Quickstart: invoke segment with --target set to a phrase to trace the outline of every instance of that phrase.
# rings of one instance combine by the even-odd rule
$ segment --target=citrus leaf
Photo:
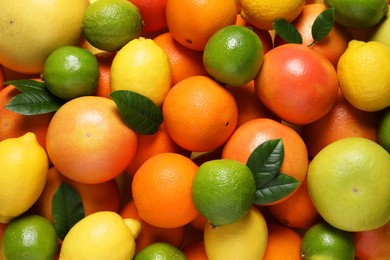
[[[5,108],[11,111],[24,115],[32,115],[43,114],[53,112],[59,109],[64,102],[50,93],[45,89],[41,91],[29,91],[22,93],[15,96],[8,102]]]
[[[291,24],[286,20],[284,19],[276,19],[272,24],[273,27],[275,31],[282,39],[288,43],[293,43],[302,44],[302,37],[298,30]]]
[[[110,93],[110,97],[114,100],[118,108],[122,118],[128,127],[140,134],[144,134],[149,135],[153,134],[157,132],[163,120],[162,112],[158,106],[152,101],[148,98],[144,96],[137,93],[125,90],[119,90]]]
[[[78,193],[72,187],[67,184],[63,182],[59,186],[54,193],[51,206],[52,216],[54,224],[58,237],[63,240],[66,235],[71,228],[80,220],[85,217],[84,208],[81,199]]]
[[[334,13],[334,9],[333,7],[325,10],[316,18],[312,26],[311,31],[312,36],[314,40],[315,41],[308,46],[311,46],[316,41],[320,40],[327,36],[332,29],[334,24],[335,17]]]
[[[271,203],[279,200],[291,193],[298,185],[299,181],[293,177],[282,173],[279,173],[276,177],[272,179],[262,186],[257,188],[255,195],[254,203],[259,205]]]
[[[24,79],[20,79],[22,80],[17,80],[7,81],[2,84],[8,85],[12,85],[16,88],[22,92],[27,93],[39,91],[46,91],[44,82],[36,81],[38,80]]]

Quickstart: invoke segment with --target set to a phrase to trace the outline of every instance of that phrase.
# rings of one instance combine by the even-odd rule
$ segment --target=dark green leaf
[[[25,115],[30,115],[43,114],[53,112],[59,109],[64,102],[53,95],[45,89],[41,91],[28,91],[24,93],[20,93],[12,98],[5,107],[7,109],[20,114]]]
[[[72,187],[65,183],[61,183],[54,193],[51,206],[52,216],[57,234],[62,241],[66,235],[71,228],[80,220],[85,216],[84,211],[83,205],[81,199],[79,195]]]
[[[314,42],[309,45],[310,47],[316,41],[323,39],[332,30],[334,23],[335,18],[334,13],[334,8],[329,8],[325,10],[315,19],[315,20],[312,27],[311,32]]]
[[[148,98],[144,96],[137,93],[125,90],[119,90],[111,93],[110,96],[116,104],[123,119],[127,126],[136,132],[140,134],[145,134],[149,135],[153,134],[157,132],[163,120],[162,112],[158,106],[152,101]]]
[[[255,195],[254,203],[260,205],[271,203],[281,199],[289,194],[298,186],[299,182],[298,180],[290,176],[286,175],[280,172],[276,177],[272,179],[263,186],[257,188]]]
[[[8,85],[12,85],[16,88],[22,92],[27,93],[29,93],[39,91],[46,91],[44,82],[28,79],[20,79],[22,80],[17,80],[7,81],[2,84]]]
[[[288,43],[293,43],[302,44],[302,37],[298,30],[291,24],[286,20],[284,19],[276,19],[272,24],[273,27],[275,31],[282,39]]]

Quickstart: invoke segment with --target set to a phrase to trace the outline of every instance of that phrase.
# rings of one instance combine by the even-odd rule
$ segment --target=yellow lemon
[[[110,82],[112,91],[121,90],[129,90],[145,96],[152,100],[156,105],[160,106],[165,98],[171,87],[172,81],[172,73],[169,58],[162,48],[155,43],[152,39],[140,38],[132,40],[123,47],[116,55],[113,60],[110,73]]]
[[[39,144],[34,133],[29,132],[20,137],[6,139],[0,142],[0,223],[8,223],[14,218],[27,211],[35,202],[39,197],[45,185],[49,166],[48,158],[46,152]]]
[[[382,43],[374,41],[366,42],[354,40],[349,42],[348,47],[339,60],[337,71],[341,90],[346,99],[354,106],[360,110],[372,112],[381,110],[390,105],[390,67],[387,65],[390,64],[390,47]]]

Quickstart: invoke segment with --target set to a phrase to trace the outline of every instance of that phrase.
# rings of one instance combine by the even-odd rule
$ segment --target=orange
[[[300,236],[297,232],[290,228],[279,224],[268,224],[268,237],[266,250],[264,255],[263,260],[283,260],[287,259],[294,260],[301,260],[300,246],[301,248],[301,240],[302,240]]]
[[[283,202],[278,204],[269,206],[268,209],[271,214],[284,225],[290,227],[304,230],[310,227],[321,219],[319,214],[316,209],[312,201],[308,192],[306,178],[303,183],[299,189],[289,198]]]
[[[132,218],[141,221],[142,226],[141,231],[136,240],[136,253],[137,253],[147,246],[156,242],[166,242],[171,244],[177,247],[180,247],[183,241],[185,232],[184,226],[173,228],[162,228],[151,225],[141,219],[137,212],[134,201],[132,200],[123,206],[120,212],[121,218]]]
[[[236,0],[203,0],[199,1],[189,0],[167,0],[166,15],[167,26],[173,37],[182,45],[194,50],[203,50],[209,38],[218,30],[226,26],[235,24],[237,12]]]
[[[198,214],[190,223],[191,226],[199,230],[204,230],[205,225],[209,222],[207,220],[202,214]]]
[[[94,95],[109,98],[109,95],[111,91],[110,82],[110,70],[113,59],[117,53],[113,52],[99,52],[95,54],[94,54],[98,62],[99,75],[98,80],[96,91]]]
[[[3,82],[6,80],[5,77],[5,72],[2,65],[0,63],[0,90],[4,88]]]
[[[79,195],[83,204],[84,212],[86,216],[99,211],[110,211],[119,212],[120,206],[120,192],[117,184],[115,180],[109,180],[109,181],[97,184],[84,184],[73,181],[67,178],[58,171],[55,167],[51,167],[48,172],[47,179],[44,189],[33,207],[38,214],[48,219],[53,223],[51,208],[52,200],[54,193],[61,183],[65,183],[71,186]]]
[[[265,118],[259,118],[248,121],[235,130],[235,131],[226,143],[223,149],[222,158],[227,159],[234,159],[244,163],[246,163],[250,155],[259,145],[268,140],[280,138],[282,139],[284,146],[284,158],[280,170],[280,172],[298,179],[299,183],[295,190],[285,197],[275,202],[268,204],[270,205],[279,203],[284,201],[295,193],[302,184],[306,176],[308,165],[308,158],[306,146],[302,139],[297,132],[288,126],[274,120]]]
[[[204,244],[203,240],[199,241],[195,241],[189,244],[182,248],[183,253],[185,254],[188,260],[208,260],[207,254],[206,253]]]
[[[107,181],[116,177],[124,171],[133,158],[137,148],[137,134],[125,125],[113,100],[106,98],[94,96],[83,96],[69,101],[62,106],[54,115],[49,125],[47,133],[47,150],[49,157],[57,169],[65,176],[77,182],[93,184]]]
[[[154,38],[154,40],[166,53],[170,61],[172,72],[172,83],[173,85],[186,78],[190,76],[194,76],[199,75],[207,76],[208,75],[203,65],[203,52],[192,50],[182,45],[175,40],[170,32],[166,32],[161,34]]]
[[[167,0],[127,0],[137,6],[141,15],[144,25],[142,29],[142,33],[155,33],[167,28],[165,13],[166,10]]]
[[[39,143],[42,147],[46,149],[46,135],[49,124],[54,113],[50,113],[38,115],[30,115],[28,116],[19,114],[15,112],[9,110],[4,107],[13,97],[20,93],[14,86],[10,85],[0,91],[0,141],[8,138],[21,136],[28,132],[33,132],[36,136]]]
[[[336,101],[338,88],[338,77],[335,69],[328,59],[305,46],[298,44],[286,44],[274,48],[265,54],[262,67],[258,75],[255,79],[255,86],[257,94],[262,103],[283,120],[290,123],[300,125],[307,124],[315,121],[324,116],[331,108]]]
[[[183,226],[190,222],[199,214],[196,209],[193,203],[191,189],[193,180],[197,171],[198,166],[187,157],[174,153],[160,153],[150,158],[145,162],[142,165],[135,174],[132,183],[132,191],[133,199],[139,215],[143,220],[152,225],[163,228],[173,228]]]
[[[363,137],[371,140],[375,142],[377,141],[377,125],[379,120],[379,116],[378,112],[368,112],[359,110],[350,104],[344,97],[339,90],[336,102],[330,111],[322,118],[310,124],[302,126],[301,131],[301,135],[307,146],[309,157],[312,158],[327,145],[339,139],[350,137]]]
[[[316,43],[309,48],[322,55],[330,61],[336,69],[339,58],[346,50],[348,43],[352,38],[352,36],[347,29],[335,23],[332,28],[329,34],[324,38],[320,40],[315,42]],[[313,42],[313,38],[311,32],[313,23],[320,13],[327,9],[327,5],[318,3],[319,4],[306,4],[301,12],[297,18],[291,23],[298,31],[302,37],[302,45],[307,46]],[[277,33],[274,40],[276,46],[278,46],[286,43]]]
[[[232,94],[225,88],[209,77],[203,76],[192,76],[174,85],[166,97],[162,107],[163,115],[168,132],[174,141],[183,148],[195,152],[203,152],[213,150],[223,145],[233,132],[237,124],[238,112],[236,103]]]

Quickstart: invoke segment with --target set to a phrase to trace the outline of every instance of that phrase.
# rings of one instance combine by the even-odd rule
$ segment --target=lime
[[[338,229],[332,226],[325,222],[321,222],[312,226],[307,230],[303,236],[302,241],[301,247],[302,259],[332,259],[355,260],[355,250],[353,237],[352,233]]]
[[[100,0],[92,3],[86,10],[82,23],[82,31],[88,42],[93,46],[101,50],[110,51],[117,51],[130,41],[139,35],[142,31],[143,23],[141,15],[137,7],[129,1],[125,0]]]
[[[61,99],[69,100],[80,96],[93,95],[96,91],[99,75],[98,63],[96,57],[90,52],[82,48],[74,46],[64,46],[53,51],[48,57],[45,62],[43,74],[43,79],[48,90]]]
[[[388,12],[388,0],[358,0],[360,1],[352,0],[325,0],[324,3],[329,7],[335,8],[335,21],[339,24],[347,28],[355,29],[359,29],[368,28],[373,26],[379,23]]]
[[[45,218],[38,215],[25,215],[11,221],[7,226],[3,235],[2,244],[2,251],[5,259],[47,259],[49,260],[54,259],[58,246],[57,239],[57,235],[53,225]]]
[[[219,226],[232,223],[240,219],[247,214],[253,203],[256,189],[254,177],[250,169],[244,164],[238,161],[229,159],[217,159],[203,163],[199,168],[194,179],[192,189],[192,195],[195,206],[200,213],[214,226]]]
[[[388,108],[384,110],[379,123],[378,130],[378,143],[383,147],[390,153],[390,108]]]
[[[390,37],[388,37],[390,33],[390,7],[389,10],[386,16],[382,19],[380,23],[379,23],[373,28],[372,29],[368,35],[368,41],[378,41],[383,43],[390,47]]]
[[[135,256],[134,260],[186,260],[187,258],[183,252],[181,250],[174,246],[168,243],[164,242],[156,242],[149,245],[144,248]]]
[[[245,26],[235,25],[227,26],[214,33],[208,40],[203,53],[203,61],[206,71],[216,80],[222,83],[235,87],[244,85],[253,79],[258,73],[262,64],[263,56],[263,47],[260,39],[255,32]]]
[[[390,219],[390,154],[382,147],[378,144],[368,139],[357,137],[350,137],[335,141],[324,148],[313,158],[309,166],[307,177],[308,190],[314,204],[319,213],[328,223],[337,228],[347,231],[363,231],[377,228],[387,223]]]

